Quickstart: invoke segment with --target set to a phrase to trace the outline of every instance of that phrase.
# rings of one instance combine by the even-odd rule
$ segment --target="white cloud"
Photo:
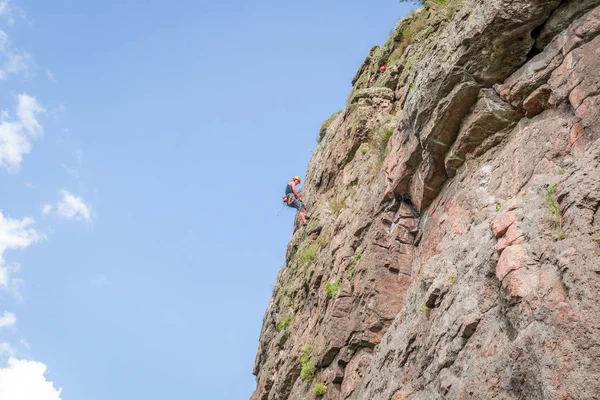
[[[3,254],[5,250],[24,248],[41,239],[41,238],[31,226],[34,222],[32,218],[26,217],[21,220],[18,220],[7,218],[0,211],[0,262],[3,262]]]
[[[33,135],[40,135],[43,131],[42,127],[36,119],[36,114],[46,111],[37,101],[37,99],[26,94],[20,94],[18,98],[17,115],[23,126],[26,131]]]
[[[69,220],[82,220],[90,223],[92,219],[92,213],[91,206],[87,205],[81,197],[78,197],[63,189],[60,192],[62,196],[61,200],[54,204],[45,204],[42,210],[44,214],[53,214]]]
[[[11,289],[15,292],[22,281],[12,278],[12,275],[19,270],[19,266],[14,264],[10,265],[6,264],[4,257],[5,250],[22,249],[28,247],[33,243],[43,239],[32,226],[34,222],[32,218],[26,217],[21,220],[6,218],[0,211],[0,287]]]
[[[16,323],[16,319],[15,314],[7,311],[5,311],[3,315],[0,316],[0,329],[5,328],[13,328]]]
[[[48,381],[44,375],[47,369],[46,365],[40,362],[15,359],[11,357],[8,361],[7,367],[0,369],[0,399],[13,400],[60,400],[62,389],[56,389],[51,381]]]
[[[21,164],[23,157],[31,151],[32,140],[40,137],[43,133],[43,128],[37,120],[36,115],[45,111],[35,98],[25,94],[17,95],[16,120],[10,120],[6,111],[2,111],[0,125],[0,168],[4,168],[9,172],[16,172]]]

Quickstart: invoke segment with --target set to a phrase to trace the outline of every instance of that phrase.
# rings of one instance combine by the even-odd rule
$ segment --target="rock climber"
[[[367,87],[369,88],[373,87],[378,76],[378,74],[373,74],[368,81]]]
[[[382,74],[386,72],[387,68],[384,64],[383,66],[381,66],[378,72],[371,76],[368,82],[367,87],[373,87],[378,78],[379,78],[380,74]]]
[[[296,208],[298,210],[300,218],[305,226],[309,218],[308,218],[306,214],[306,210],[305,206],[302,201],[300,193],[297,186],[301,183],[301,178],[298,176],[294,176],[288,183],[286,187],[284,201],[290,207]]]

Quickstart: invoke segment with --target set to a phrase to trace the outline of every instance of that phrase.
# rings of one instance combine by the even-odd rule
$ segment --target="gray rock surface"
[[[321,139],[309,164],[303,196],[312,219],[307,227],[296,226],[264,318],[254,371],[258,381],[252,400],[313,399],[313,384],[327,384],[325,399],[383,400],[450,399],[599,399],[600,387],[600,310],[597,305],[600,282],[600,5],[593,1],[492,0],[452,0],[448,5],[432,4],[399,24],[387,44],[374,48],[354,79],[355,87],[344,110],[328,119],[320,133]],[[386,63],[391,74],[367,90],[363,85],[372,66]]]

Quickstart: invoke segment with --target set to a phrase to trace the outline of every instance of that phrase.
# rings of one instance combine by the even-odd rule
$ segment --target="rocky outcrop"
[[[353,80],[354,87],[344,111],[335,114],[321,127],[320,142],[309,164],[303,193],[312,220],[307,227],[296,226],[264,320],[254,371],[258,386],[251,399],[311,399],[316,382],[327,385],[324,399],[597,399],[600,388],[600,317],[595,298],[600,291],[600,157],[600,1],[485,0],[453,0],[446,4],[433,3],[399,23],[387,43],[373,49]],[[389,69],[372,88],[366,88],[366,80],[384,63]]]

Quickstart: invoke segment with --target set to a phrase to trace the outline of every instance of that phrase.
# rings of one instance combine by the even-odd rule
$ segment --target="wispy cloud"
[[[46,67],[45,70],[46,75],[50,81],[54,82],[58,82],[57,81],[54,75],[49,69],[50,68]]]
[[[62,389],[55,389],[53,382],[46,380],[45,373],[47,369],[45,364],[35,361],[21,360],[11,357],[6,367],[0,369],[0,399],[15,400],[60,400]]]
[[[0,317],[0,329],[5,328],[12,328],[14,327],[16,323],[16,319],[15,314],[7,311],[5,311]]]
[[[14,48],[7,34],[4,30],[0,29],[0,80],[6,80],[11,75],[22,74],[26,76],[30,75],[35,66],[32,55],[26,51],[19,50]],[[8,0],[0,0],[0,21],[3,25],[12,26],[15,22],[17,18],[21,19],[25,19],[25,14],[22,9],[14,5]]]
[[[14,5],[11,0],[0,0],[0,17],[4,23],[10,26],[14,24],[16,20],[16,18],[25,19],[25,14],[24,10],[19,7]]]
[[[57,120],[59,119],[61,114],[65,112],[67,110],[65,105],[61,103],[59,103],[59,104],[52,108],[50,110],[48,114],[55,120]]]
[[[18,294],[18,287],[22,282],[18,279],[13,278],[14,273],[19,270],[19,266],[15,264],[10,265],[5,263],[4,254],[5,250],[23,249],[44,238],[32,227],[34,220],[28,217],[18,220],[7,218],[0,211],[0,288],[12,290]]]
[[[68,175],[72,177],[72,178],[79,179],[80,175],[80,170],[83,164],[83,152],[79,149],[78,148],[75,152],[76,158],[76,164],[75,166],[63,164],[63,167]]]
[[[60,192],[62,198],[57,203],[44,205],[42,210],[44,215],[52,214],[70,220],[79,220],[87,222],[92,222],[92,207],[84,202],[83,198],[75,196],[63,188]]]
[[[11,75],[23,74],[26,76],[30,75],[34,62],[32,55],[25,51],[20,51],[13,48],[7,33],[4,30],[0,29],[0,61],[1,59],[0,68],[0,80],[6,80]]]
[[[6,15],[9,11],[10,9],[9,4],[9,0],[3,0],[1,1],[0,2],[0,16],[2,16]]]
[[[66,172],[70,177],[75,178],[79,178],[79,169],[76,167],[72,167],[65,165],[63,165],[63,167]]]
[[[31,346],[28,341],[24,339],[20,339],[19,343],[27,350],[31,350]]]
[[[31,151],[32,144],[32,140],[40,137],[43,133],[43,129],[36,117],[39,113],[43,113],[45,110],[38,102],[36,98],[25,94],[17,95],[16,120],[10,120],[8,112],[3,111],[1,115],[0,124],[0,168],[3,168],[9,172],[16,172],[20,166],[24,156]]]
[[[9,357],[13,357],[16,353],[16,351],[11,345],[6,342],[0,342],[0,356],[4,355],[8,355]]]
[[[106,275],[99,275],[95,277],[91,280],[91,282],[92,286],[99,287],[108,287],[112,285],[112,283]]]

